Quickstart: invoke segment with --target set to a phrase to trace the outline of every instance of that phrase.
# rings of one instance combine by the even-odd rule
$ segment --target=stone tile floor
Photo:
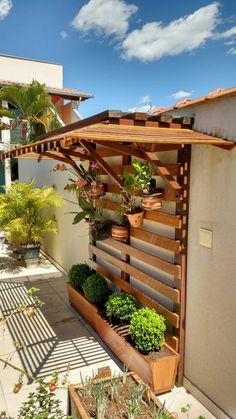
[[[80,381],[80,375],[88,376],[96,372],[98,368],[109,365],[113,373],[119,374],[122,366],[118,360],[102,342],[96,334],[74,310],[69,303],[65,286],[65,276],[43,256],[38,267],[33,269],[25,268],[22,262],[16,260],[12,254],[7,252],[3,248],[0,252],[0,316],[9,314],[25,299],[25,291],[33,286],[40,288],[39,295],[41,299],[45,304],[42,308],[37,310],[37,315],[30,317],[23,313],[19,313],[9,319],[6,325],[0,325],[0,358],[7,360],[15,365],[24,369],[29,373],[38,377],[50,377],[52,371],[58,370],[62,377],[70,364],[69,382],[75,383]],[[0,410],[6,410],[9,416],[15,417],[20,406],[27,396],[37,385],[24,378],[24,386],[18,394],[13,394],[12,390],[19,376],[18,372],[0,362]],[[173,391],[160,397],[161,401],[166,401],[166,406],[170,411],[179,413],[179,418],[186,418],[186,415],[180,413],[180,408],[188,403],[192,404],[190,418],[196,418],[201,414],[207,419],[214,418],[201,404],[182,388]],[[55,392],[62,402],[61,407],[67,412],[67,391],[62,389]],[[24,344],[23,349],[17,350],[13,342],[19,342]]]

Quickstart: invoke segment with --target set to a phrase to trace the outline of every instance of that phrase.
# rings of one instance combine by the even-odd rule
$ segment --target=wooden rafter
[[[156,153],[143,151],[141,147],[139,146],[138,146],[140,150],[142,153],[142,157],[150,163],[153,167],[155,171],[168,185],[171,189],[178,192],[181,191],[181,187],[179,183],[175,180],[168,170],[160,160],[157,156]]]
[[[119,176],[117,174],[109,165],[99,154],[92,146],[92,145],[87,142],[87,141],[82,140],[80,143],[86,151],[90,153],[90,154],[103,170],[114,179],[117,184],[121,187],[123,186],[123,182]]]
[[[70,148],[65,148],[61,146],[59,147],[59,151],[65,155],[67,155],[79,158],[82,160],[92,160],[92,158],[88,153],[84,154],[78,151],[76,151]]]

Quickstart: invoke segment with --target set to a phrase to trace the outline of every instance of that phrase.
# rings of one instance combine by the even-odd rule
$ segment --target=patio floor
[[[5,325],[0,325],[0,358],[7,360],[17,366],[24,369],[29,373],[38,377],[50,377],[52,372],[56,370],[60,372],[60,377],[64,376],[70,364],[69,381],[75,383],[80,381],[80,373],[86,376],[96,373],[98,368],[109,365],[112,371],[116,374],[120,373],[121,364],[118,360],[102,342],[96,334],[72,308],[68,301],[65,285],[65,276],[43,256],[38,267],[34,269],[24,268],[23,264],[3,248],[0,252],[0,315],[8,316],[24,299],[26,290],[32,287],[40,287],[39,296],[45,304],[42,308],[37,310],[37,315],[30,317],[21,312],[10,318]],[[24,386],[18,394],[13,394],[12,390],[20,374],[11,368],[0,362],[0,411],[6,410],[9,415],[15,417],[20,405],[25,399],[27,395],[37,385],[24,378]],[[162,403],[166,399],[166,406],[171,412],[178,411],[180,418],[186,418],[185,414],[179,413],[181,407],[191,404],[190,418],[196,418],[201,415],[208,419],[215,419],[201,404],[182,388],[178,388],[167,394],[161,396]],[[62,403],[62,407],[66,412],[67,406],[67,391],[62,389],[56,392]],[[15,342],[25,345],[22,349],[16,349]]]

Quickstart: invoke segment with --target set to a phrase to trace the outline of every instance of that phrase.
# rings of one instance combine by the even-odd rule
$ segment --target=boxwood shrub
[[[117,292],[109,296],[109,298],[106,304],[106,314],[110,321],[112,322],[129,323],[132,315],[137,309],[138,308],[138,304],[135,298],[132,296],[126,293]]]
[[[109,294],[109,291],[106,279],[101,275],[98,273],[96,273],[91,276],[87,278],[82,287],[85,296],[88,301],[99,306],[103,306],[106,302],[108,298]]]
[[[147,308],[143,308],[133,313],[130,324],[129,331],[132,338],[135,344],[135,348],[142,352],[146,354],[152,351],[159,351],[164,343],[164,333],[166,329],[165,320],[163,316],[159,315],[152,309]]]
[[[74,288],[78,290],[82,290],[82,287],[86,279],[95,273],[95,272],[88,264],[84,263],[79,263],[81,264],[76,264],[71,267],[68,274],[69,282]]]

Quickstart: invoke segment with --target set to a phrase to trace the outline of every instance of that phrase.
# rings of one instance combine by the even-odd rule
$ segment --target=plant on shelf
[[[138,306],[137,300],[131,295],[130,295],[126,293],[117,292],[109,296],[108,300],[105,306],[106,308],[106,314],[110,322],[121,323],[129,323],[133,313],[137,310]]]
[[[74,288],[78,290],[82,290],[82,287],[87,278],[94,274],[96,272],[86,263],[79,263],[81,264],[76,264],[71,267],[68,274],[69,282]]]
[[[88,301],[99,306],[103,306],[106,302],[108,298],[109,294],[109,291],[106,279],[101,275],[98,273],[94,274],[88,278],[86,280],[82,287],[85,297]]]
[[[54,167],[53,171],[67,171],[74,176],[73,177],[69,176],[68,182],[64,189],[75,194],[78,201],[78,204],[82,211],[76,213],[72,224],[77,224],[83,220],[89,223],[92,239],[93,241],[102,240],[110,236],[111,232],[112,221],[103,216],[102,204],[97,199],[104,195],[104,188],[98,175],[98,166],[96,162],[91,162],[87,170],[80,164],[77,166],[77,170],[68,167],[64,164],[58,164]]]
[[[146,354],[152,351],[160,351],[160,350],[164,344],[164,333],[166,329],[165,320],[163,316],[159,315],[152,309],[147,308],[143,308],[133,313],[130,323],[129,332],[134,342],[136,349],[137,349]]]
[[[16,182],[6,189],[6,194],[0,194],[0,228],[4,231],[6,239],[10,245],[17,246],[24,257],[27,263],[30,259],[30,263],[38,261],[40,247],[40,243],[45,233],[57,233],[57,223],[54,215],[48,215],[45,211],[53,208],[62,204],[62,200],[56,191],[51,187],[35,188],[35,181],[28,183]]]
[[[137,197],[141,195],[145,191],[150,190],[150,185],[153,173],[153,169],[151,165],[147,162],[139,162],[135,160],[131,162],[134,171],[132,173],[126,169],[121,176],[121,177],[124,182],[124,184],[121,190],[122,195],[121,206],[120,210],[122,216],[126,215],[132,227],[137,227],[143,224],[143,216],[144,212],[140,205],[137,205]]]

